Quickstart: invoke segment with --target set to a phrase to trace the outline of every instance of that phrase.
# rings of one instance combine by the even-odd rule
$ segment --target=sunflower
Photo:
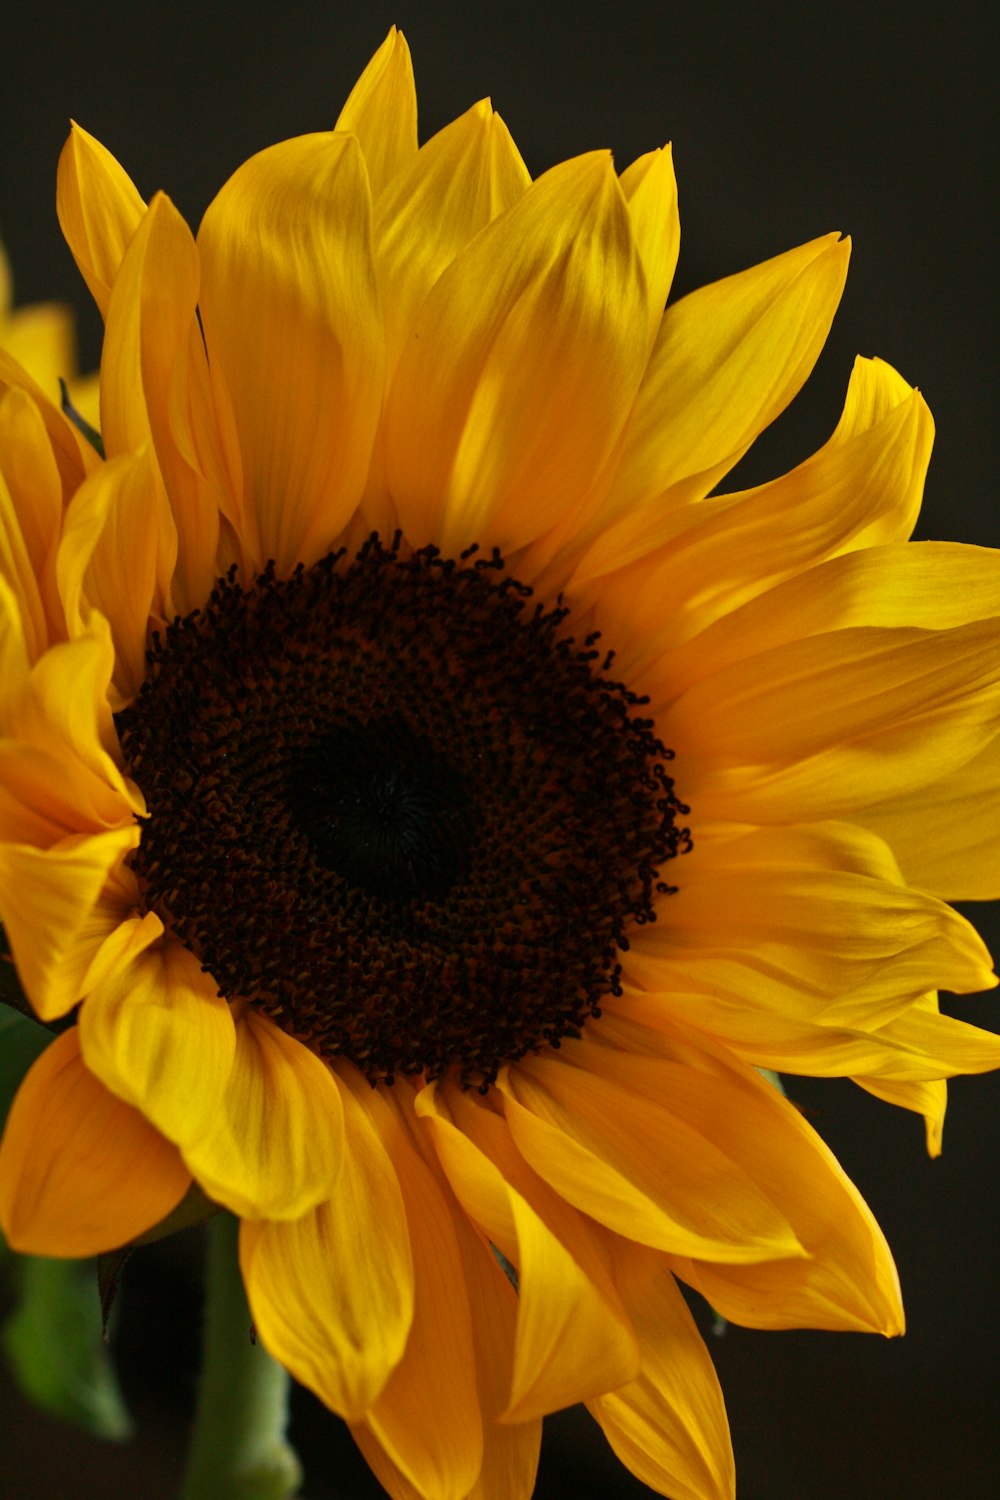
[[[845,283],[848,242],[828,235],[665,306],[679,243],[670,151],[654,150],[619,174],[601,151],[564,162],[532,182],[502,121],[481,102],[418,149],[410,54],[394,30],[357,83],[333,131],[281,142],[243,163],[208,208],[196,240],[165,195],[147,205],[106,149],[75,128],[60,162],[57,205],[67,241],[107,321],[101,375],[103,461],[23,373],[4,363],[0,911],[24,988],[40,1018],[63,1024],[18,1091],[0,1150],[2,1227],[15,1249],[78,1257],[132,1242],[171,1212],[192,1183],[239,1218],[241,1271],[260,1340],[343,1418],[389,1494],[437,1500],[530,1494],[544,1414],[584,1400],[624,1465],[674,1500],[733,1495],[732,1457],[720,1387],[678,1282],[737,1324],[901,1332],[894,1261],[870,1210],[813,1129],[760,1070],[842,1077],[921,1115],[938,1150],[948,1076],[999,1065],[998,1039],[937,1011],[936,987],[971,993],[995,984],[983,942],[946,900],[999,894],[1000,560],[988,549],[910,542],[933,434],[925,401],[882,361],[858,360],[834,435],[813,457],[769,485],[721,495],[716,486],[808,378]]]

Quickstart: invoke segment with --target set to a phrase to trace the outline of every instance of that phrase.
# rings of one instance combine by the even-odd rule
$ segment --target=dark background
[[[780,473],[814,450],[835,425],[854,354],[882,355],[924,391],[939,425],[920,536],[1000,543],[995,423],[994,59],[985,5],[920,5],[622,4],[291,4],[265,6],[14,3],[0,20],[0,221],[22,302],[59,296],[79,307],[84,366],[97,362],[100,325],[59,235],[54,212],[55,164],[71,115],[117,154],[146,197],[162,186],[194,225],[224,177],[252,151],[283,137],[330,126],[357,75],[394,20],[405,30],[415,58],[423,139],[486,93],[506,119],[533,173],[588,148],[611,146],[619,163],[673,139],[684,229],[677,292],[737,270],[832,228],[853,234],[854,264],[835,329],[810,385],[741,465],[736,486]],[[997,1410],[1000,1087],[1000,1075],[953,1084],[943,1159],[927,1161],[919,1119],[875,1102],[848,1084],[790,1083],[875,1209],[898,1258],[911,1330],[902,1342],[847,1335],[730,1331],[712,1347],[728,1399],[743,1500],[984,1500],[1000,1487]],[[140,1434],[127,1448],[108,1448],[36,1417],[13,1392],[0,1392],[0,1495],[6,1500],[157,1500],[175,1493],[197,1360],[197,1239],[189,1235],[134,1259],[123,1297],[118,1356]],[[649,1494],[619,1469],[590,1420],[570,1413],[548,1423],[538,1497]],[[337,1421],[303,1393],[292,1418],[312,1500],[376,1494]],[[956,1013],[1000,1030],[1000,1009],[991,997],[957,1004]],[[1000,929],[995,906],[972,913],[997,951]]]

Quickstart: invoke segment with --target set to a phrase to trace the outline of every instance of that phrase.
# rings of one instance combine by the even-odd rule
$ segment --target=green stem
[[[219,1214],[207,1224],[208,1246],[203,1357],[195,1422],[180,1500],[286,1500],[297,1493],[301,1477],[300,1465],[286,1438],[288,1374],[251,1337],[251,1320],[242,1285],[237,1257],[238,1221],[228,1214]]]

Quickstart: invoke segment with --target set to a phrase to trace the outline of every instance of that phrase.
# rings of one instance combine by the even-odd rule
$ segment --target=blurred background
[[[807,388],[742,463],[729,488],[757,482],[793,466],[823,442],[836,423],[854,354],[882,355],[925,392],[939,428],[919,536],[998,545],[996,383],[994,70],[985,3],[938,6],[649,3],[506,3],[225,5],[177,0],[169,6],[6,0],[0,21],[0,231],[10,255],[19,303],[59,298],[78,309],[82,368],[97,364],[101,325],[58,232],[54,208],[55,164],[72,115],[123,162],[145,197],[164,187],[193,226],[228,174],[251,152],[284,137],[331,126],[356,76],[394,21],[405,31],[415,59],[423,140],[486,93],[505,118],[533,174],[585,149],[610,146],[620,167],[651,147],[673,140],[684,236],[674,296],[834,228],[854,236],[853,270],[831,339]],[[711,1344],[729,1404],[742,1500],[922,1500],[990,1496],[1000,1488],[997,1412],[1000,1075],[953,1084],[942,1159],[925,1158],[922,1123],[843,1084],[788,1083],[872,1205],[897,1255],[910,1324],[905,1340],[731,1329]],[[127,1445],[103,1444],[37,1414],[4,1379],[0,1391],[0,1495],[6,1500],[156,1500],[176,1494],[197,1369],[199,1240],[192,1232],[134,1256],[125,1276],[114,1350],[138,1433]],[[650,1493],[624,1474],[585,1413],[564,1413],[548,1423],[537,1493],[541,1500],[596,1495],[625,1499]],[[306,1500],[362,1500],[378,1491],[339,1422],[302,1391],[294,1404],[292,1435],[306,1466]],[[1000,1031],[1000,1005],[990,997],[947,1003],[954,1013]],[[969,912],[1000,951],[997,909]]]

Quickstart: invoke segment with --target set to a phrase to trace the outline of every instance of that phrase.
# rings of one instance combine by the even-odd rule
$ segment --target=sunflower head
[[[947,900],[998,893],[1000,842],[981,833],[1000,802],[1000,564],[989,550],[911,542],[933,431],[923,398],[881,360],[858,360],[830,441],[791,472],[749,491],[721,492],[723,479],[801,387],[822,347],[844,283],[849,244],[831,234],[670,302],[680,232],[670,150],[655,150],[619,172],[603,151],[562,163],[532,182],[506,127],[483,102],[418,147],[410,53],[393,30],[352,93],[334,129],[273,145],[240,166],[193,235],[164,194],[146,204],[110,153],[75,126],[59,166],[59,220],[106,323],[101,372],[102,459],[13,360],[2,362],[0,910],[24,987],[41,1019],[66,1023],[21,1084],[0,1148],[0,1221],[14,1247],[49,1255],[84,1255],[136,1240],[171,1212],[192,1186],[240,1218],[240,1262],[254,1321],[268,1350],[344,1418],[389,1494],[434,1500],[530,1494],[544,1414],[584,1399],[624,1463],[660,1493],[709,1500],[733,1495],[732,1459],[719,1385],[678,1282],[736,1324],[901,1331],[902,1313],[893,1259],[871,1214],[817,1134],[760,1071],[844,1077],[921,1115],[938,1150],[948,1076],[1000,1064],[997,1039],[938,1013],[936,988],[970,992],[995,983],[983,942]]]

